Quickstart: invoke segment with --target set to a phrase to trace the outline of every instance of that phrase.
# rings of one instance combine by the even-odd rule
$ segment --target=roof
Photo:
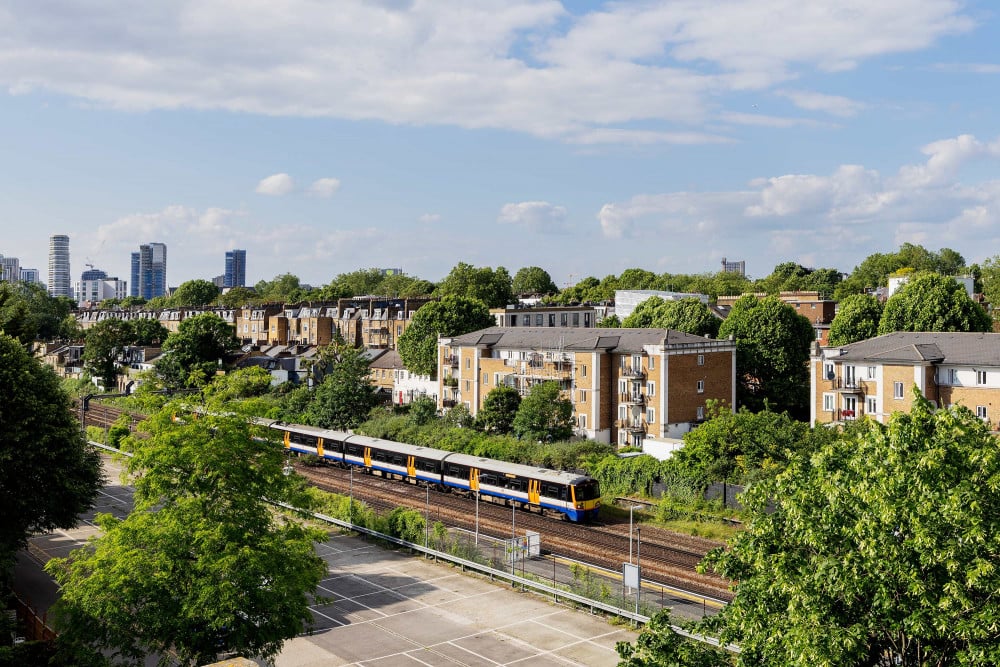
[[[872,361],[914,364],[935,363],[933,364],[1000,366],[1000,334],[952,332],[948,333],[930,332],[897,332],[843,346],[841,355],[833,358],[839,361]]]
[[[404,367],[401,357],[395,349],[387,350],[370,363],[369,367],[373,369],[400,369]]]
[[[645,328],[587,328],[513,327],[492,327],[451,338],[451,346],[476,346],[529,349],[561,349],[565,351],[587,351],[598,350],[622,353],[641,353],[646,346],[665,344],[669,346],[703,345],[707,343],[732,344],[727,340],[718,341],[669,329]]]

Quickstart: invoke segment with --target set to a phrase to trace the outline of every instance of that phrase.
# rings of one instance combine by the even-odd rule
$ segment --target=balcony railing
[[[646,429],[646,423],[642,420],[619,420],[617,427],[631,433],[635,433],[640,432],[644,433]]]
[[[458,401],[452,399],[442,399],[442,407],[447,408],[454,408]]]
[[[639,379],[643,378],[645,374],[644,370],[640,367],[620,367],[620,376],[627,378],[635,378]]]
[[[619,403],[626,405],[645,405],[645,396],[640,393],[625,393],[619,395]]]
[[[459,362],[457,355],[445,355],[443,358],[443,365],[451,367],[459,367]]]

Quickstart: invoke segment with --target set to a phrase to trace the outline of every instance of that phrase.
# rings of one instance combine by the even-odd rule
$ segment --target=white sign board
[[[639,588],[641,578],[639,565],[634,565],[627,563],[623,563],[623,581],[626,587],[634,590]]]
[[[541,544],[540,533],[533,531],[526,531],[527,549],[527,556],[530,558],[536,558],[540,556],[540,542]]]

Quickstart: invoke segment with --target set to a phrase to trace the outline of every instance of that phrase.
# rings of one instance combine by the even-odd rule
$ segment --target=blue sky
[[[128,280],[129,252],[150,240],[167,243],[169,283],[222,274],[225,249],[246,248],[249,283],[290,271],[316,286],[357,267],[400,267],[410,274],[437,281],[458,261],[509,268],[542,265],[560,285],[633,267],[671,273],[716,271],[722,257],[746,260],[748,274],[761,278],[782,260],[849,271],[871,252],[892,250],[905,241],[959,250],[971,263],[1000,253],[1000,21],[991,2],[932,0],[740,0],[601,3],[501,0],[316,2],[309,0],[103,2],[0,0],[0,86],[0,183],[0,252],[46,272],[48,235],[69,233],[74,278],[88,262]]]

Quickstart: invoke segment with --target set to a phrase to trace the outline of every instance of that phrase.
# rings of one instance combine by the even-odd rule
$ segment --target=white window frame
[[[866,402],[866,412],[869,414],[877,414],[877,398],[873,397],[867,397]]]
[[[704,380],[697,380],[696,386],[697,390],[697,393],[704,393]]]
[[[648,397],[655,397],[655,382],[649,381],[648,380],[646,388],[646,392]]]
[[[983,420],[988,420],[988,411],[987,406],[976,405],[976,413],[977,417]]]
[[[977,386],[985,386],[987,383],[987,371],[983,370],[976,370],[976,382]]]
[[[484,371],[482,374],[482,384],[487,385],[489,384],[489,376],[488,372]]]
[[[696,409],[696,419],[699,420],[704,420],[705,416],[704,415],[704,406],[697,406]]]
[[[877,368],[874,366],[867,366],[867,379],[875,379],[877,374]]]
[[[627,406],[621,404],[618,409],[618,416],[619,420],[624,421],[628,420],[627,411]]]
[[[647,424],[655,424],[655,409],[651,407],[647,407],[646,412],[646,420]]]
[[[698,354],[697,357],[697,365],[702,366],[705,364],[705,355],[703,354]]]
[[[903,382],[896,381],[894,384],[894,391],[893,395],[894,399],[902,399],[904,395],[904,391]]]
[[[587,366],[584,364],[580,366],[581,370],[581,376],[583,377],[587,377]]]
[[[655,368],[655,357],[651,355],[648,359],[648,369],[650,370],[654,370]]]
[[[958,373],[957,369],[951,368],[953,369],[949,369],[949,379],[948,384],[955,386],[959,385]]]
[[[579,426],[582,430],[587,428],[587,415],[582,413],[579,416]]]
[[[587,391],[583,389],[579,389],[579,402],[584,403],[587,401]]]
[[[833,412],[835,408],[835,395],[832,393],[823,393],[823,411],[828,412]]]

